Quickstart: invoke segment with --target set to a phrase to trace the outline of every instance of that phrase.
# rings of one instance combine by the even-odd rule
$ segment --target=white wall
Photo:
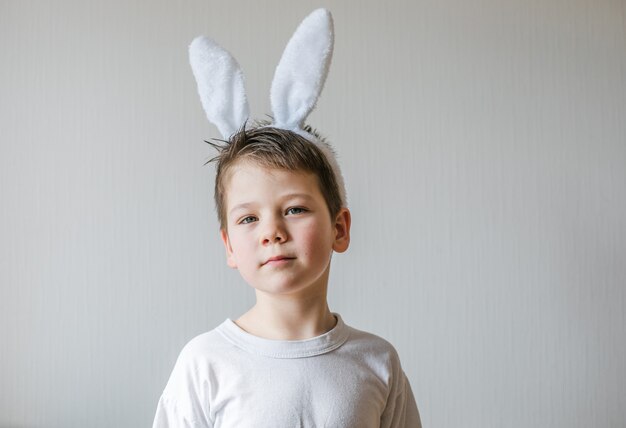
[[[214,153],[202,140],[219,135],[204,117],[187,57],[187,45],[197,34],[209,34],[237,56],[245,72],[254,116],[270,113],[268,91],[275,64],[297,23],[316,6],[330,7],[336,22],[336,51],[326,88],[310,122],[328,135],[340,155],[353,214],[353,243],[348,253],[334,257],[329,303],[350,325],[382,335],[396,346],[412,384],[425,427],[614,427],[626,425],[626,191],[626,4],[621,0],[462,1],[264,1],[0,1],[0,427],[139,427],[151,424],[158,398],[180,349],[190,338],[244,312],[253,302],[254,292],[225,263],[212,201],[213,169],[202,164]]]

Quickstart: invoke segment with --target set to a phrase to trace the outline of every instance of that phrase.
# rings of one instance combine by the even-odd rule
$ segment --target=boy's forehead
[[[298,169],[299,170],[292,170],[275,167],[269,167],[253,163],[248,161],[249,162],[239,162],[231,167],[228,172],[225,189],[228,190],[233,184],[233,178],[241,178],[246,179],[252,177],[258,178],[261,177],[269,179],[269,181],[281,181],[290,183],[298,181],[299,182],[310,177],[315,179],[315,175],[312,172]],[[247,184],[253,186],[258,183],[252,182]]]
[[[301,170],[291,170],[261,166],[247,162],[234,165],[229,171],[224,189],[227,197],[227,202],[239,203],[235,200],[243,199],[237,196],[245,197],[256,194],[256,189],[277,186],[277,194],[283,196],[295,196],[310,197],[320,192],[317,178],[312,172]],[[237,194],[233,194],[232,189],[236,187]],[[298,191],[294,191],[297,187]]]

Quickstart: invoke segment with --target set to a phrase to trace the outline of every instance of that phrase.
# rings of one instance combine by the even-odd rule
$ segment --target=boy
[[[409,382],[402,369],[395,349],[383,339],[345,325],[339,313],[330,313],[326,299],[331,253],[347,251],[350,239],[350,211],[340,206],[337,183],[325,156],[316,145],[291,131],[262,127],[236,134],[218,156],[215,195],[228,265],[239,270],[242,276],[255,290],[257,301],[255,306],[235,321],[228,319],[215,329],[191,340],[182,351],[158,405],[154,427],[352,427],[420,427],[420,419]]]
[[[348,326],[338,313],[330,311],[327,302],[327,290],[332,252],[345,252],[349,247],[351,216],[345,202],[343,182],[331,148],[309,127],[304,128],[262,124],[232,132],[232,125],[243,117],[220,121],[203,98],[206,114],[228,137],[224,146],[213,145],[218,149],[215,198],[228,266],[238,269],[244,280],[255,289],[257,304],[235,321],[229,318],[216,328],[191,340],[182,350],[158,404],[153,428],[178,427],[373,427],[421,427],[420,418],[411,388],[394,347],[382,338]],[[329,13],[316,11],[311,16],[328,21]],[[314,104],[321,88],[317,79],[317,94],[306,102]],[[248,113],[247,105],[227,110]],[[213,61],[215,53],[198,52]],[[308,109],[294,109],[306,117],[312,106]],[[192,59],[195,75],[199,76],[197,63]],[[299,75],[290,69],[289,76]],[[287,96],[293,105],[295,97]]]

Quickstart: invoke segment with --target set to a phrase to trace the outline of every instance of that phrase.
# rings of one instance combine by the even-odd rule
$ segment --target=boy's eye
[[[244,218],[238,223],[242,224],[246,224],[251,222],[255,220],[255,217],[251,216],[249,216]]]
[[[306,212],[307,210],[303,208],[299,207],[292,207],[287,210],[287,213],[291,213],[290,212],[294,214],[298,214]]]

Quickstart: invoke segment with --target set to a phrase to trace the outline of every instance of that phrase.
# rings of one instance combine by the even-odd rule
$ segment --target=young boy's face
[[[331,221],[327,205],[318,185],[317,178],[311,173],[262,168],[251,163],[242,162],[232,167],[226,187],[226,212],[228,231],[222,230],[221,235],[226,249],[228,266],[239,270],[243,278],[258,291],[274,294],[305,294],[326,287],[332,251],[343,252],[349,247],[350,214],[346,207],[342,209],[335,220]],[[281,260],[270,260],[277,257]]]

